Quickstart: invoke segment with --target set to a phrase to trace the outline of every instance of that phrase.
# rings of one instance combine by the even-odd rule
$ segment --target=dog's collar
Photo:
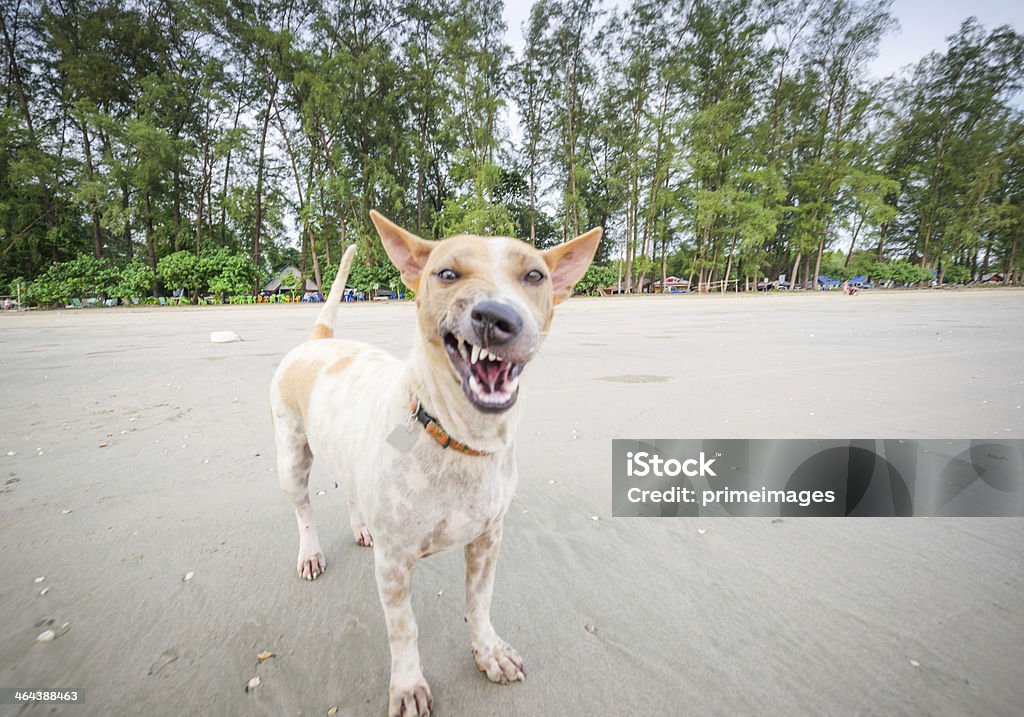
[[[490,455],[490,453],[473,449],[450,436],[443,428],[438,420],[426,412],[421,403],[415,396],[410,396],[410,403],[411,417],[421,424],[430,436],[443,448],[452,449],[469,456],[483,456]]]

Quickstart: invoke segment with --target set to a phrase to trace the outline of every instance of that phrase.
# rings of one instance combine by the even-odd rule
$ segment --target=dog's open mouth
[[[518,395],[519,376],[524,365],[514,363],[496,355],[488,350],[473,344],[464,338],[448,331],[444,336],[444,344],[452,363],[462,380],[462,389],[469,400],[480,410],[494,412],[503,411],[514,405]]]

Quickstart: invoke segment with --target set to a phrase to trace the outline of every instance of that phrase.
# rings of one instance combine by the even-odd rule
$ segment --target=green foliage
[[[146,296],[151,290],[156,280],[156,274],[149,265],[138,262],[132,262],[117,271],[117,279],[111,291],[111,295],[124,301]]]
[[[194,253],[187,251],[178,251],[163,257],[157,263],[157,274],[168,289],[178,289],[182,288],[197,290],[202,281],[199,269],[199,260]]]
[[[286,274],[281,281],[281,286],[293,296],[297,293],[301,291],[304,285],[304,281],[302,277],[296,274]]]
[[[574,294],[593,295],[598,294],[600,289],[609,286],[614,286],[618,280],[618,271],[616,267],[595,264],[591,264],[579,281],[574,287]]]
[[[971,278],[971,272],[968,267],[959,265],[946,266],[943,278],[951,284],[963,284],[968,282]]]
[[[256,277],[256,271],[248,257],[243,254],[233,252],[223,247],[206,250],[198,259],[192,252],[179,251],[162,258],[158,263],[157,272],[167,288],[185,288],[197,294],[205,290],[218,294],[221,299],[228,295],[250,293]]]
[[[0,33],[7,101],[0,112],[0,284],[25,276],[43,303],[78,294],[143,294],[149,277],[137,258],[154,258],[165,287],[226,295],[248,293],[260,277],[289,262],[302,266],[353,239],[364,249],[349,284],[364,291],[399,286],[368,218],[373,208],[428,239],[459,233],[515,235],[547,248],[599,224],[606,228],[598,259],[623,259],[623,275],[633,290],[664,265],[702,281],[775,275],[809,267],[836,277],[865,272],[876,258],[906,257],[878,269],[895,281],[913,284],[937,266],[1024,272],[1024,124],[1017,101],[1024,79],[1024,37],[1010,26],[987,30],[971,18],[937,51],[885,83],[871,81],[871,60],[894,24],[888,3],[865,0],[599,3],[595,0],[537,0],[530,9],[521,56],[512,56],[498,0],[264,4],[169,0],[156,12],[141,0],[72,2],[21,2],[4,11],[5,33]],[[84,254],[125,268],[109,280],[97,266],[64,266]],[[831,259],[831,250],[854,245],[850,262]]]
[[[841,281],[847,281],[858,273],[851,267],[845,266],[845,256],[840,252],[828,252],[823,257],[821,268],[819,273]]]
[[[372,266],[368,266],[360,262],[355,261],[346,285],[351,288],[369,293],[378,290],[387,290],[398,292],[403,289],[399,271],[389,262],[382,262]]]
[[[28,286],[28,295],[32,302],[44,306],[51,305],[56,302],[69,303],[72,298],[99,297],[111,295],[116,285],[118,275],[115,269],[108,261],[81,254],[77,259],[52,264]]]
[[[228,252],[222,249],[214,256],[200,262],[206,261],[205,268],[208,278],[207,283],[208,289],[223,300],[225,296],[238,295],[250,295],[256,276],[256,270],[247,256],[243,254]]]
[[[877,281],[890,281],[900,284],[915,284],[931,280],[933,277],[929,271],[906,260],[898,260],[887,263],[877,263],[873,266],[870,274],[871,278]]]

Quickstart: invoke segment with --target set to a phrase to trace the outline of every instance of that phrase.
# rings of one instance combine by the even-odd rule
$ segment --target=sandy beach
[[[611,518],[611,438],[1023,438],[1024,427],[1024,291],[1008,289],[714,297],[682,296],[570,300],[557,309],[552,335],[524,379],[525,414],[518,437],[521,487],[506,522],[493,611],[495,627],[525,658],[528,679],[511,687],[491,684],[475,668],[462,615],[462,554],[452,551],[417,564],[413,593],[424,669],[440,717],[495,715],[1020,715],[1024,703],[1024,519],[845,519]],[[342,493],[315,463],[311,483],[329,569],[313,584],[296,577],[294,516],[277,483],[267,393],[279,358],[304,339],[320,308],[311,304],[26,312],[0,315],[0,392],[4,407],[0,447],[0,687],[81,688],[85,703],[52,709],[66,715],[303,715],[384,716],[389,660],[383,616],[373,581],[371,554],[351,541]],[[405,355],[415,337],[412,304],[344,305],[338,333]],[[212,345],[214,330],[237,331],[244,342]],[[0,714],[50,714],[52,706],[7,707]],[[262,684],[248,694],[244,686],[256,675]],[[36,641],[49,628],[57,639]]]

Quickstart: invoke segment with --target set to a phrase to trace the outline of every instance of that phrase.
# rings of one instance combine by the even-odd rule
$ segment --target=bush
[[[588,267],[580,280],[574,287],[574,293],[590,295],[598,293],[601,288],[607,286],[616,284],[618,280],[618,272],[616,268],[609,266],[604,266],[593,264]]]
[[[932,277],[929,271],[919,266],[913,265],[908,261],[901,260],[892,263],[893,274],[892,279],[895,281],[910,284],[918,283],[930,280]]]
[[[174,289],[184,288],[198,291],[200,280],[198,268],[199,260],[192,252],[182,250],[163,257],[157,263],[157,274],[167,288]]]
[[[375,266],[367,266],[357,261],[353,266],[347,282],[347,287],[366,292],[372,292],[375,288],[400,292],[403,288],[399,271],[391,262],[385,262]],[[330,288],[325,277],[325,290]],[[332,282],[336,273],[336,269],[331,275]]]
[[[80,255],[73,260],[52,264],[28,286],[28,294],[31,301],[41,305],[49,305],[59,301],[65,305],[75,298],[111,295],[119,275],[109,261],[86,255]]]
[[[930,280],[932,277],[929,271],[919,266],[913,265],[908,260],[899,260],[889,263],[875,263],[872,267],[870,274],[872,279],[876,281],[891,281],[908,284],[913,284]]]
[[[971,278],[971,272],[969,268],[961,265],[952,265],[945,268],[944,279],[952,284],[960,284],[968,282]]]
[[[221,251],[209,257],[204,256],[200,262],[201,272],[206,279],[209,290],[219,296],[222,301],[225,295],[250,294],[256,277],[256,269],[247,255],[238,253],[231,253],[226,250]]]
[[[112,296],[125,301],[146,296],[151,291],[156,279],[156,273],[147,265],[140,262],[131,262],[117,273],[117,280],[111,291]]]
[[[180,251],[164,257],[158,262],[157,272],[167,288],[186,288],[195,296],[206,290],[218,294],[222,300],[225,295],[249,294],[256,278],[256,269],[246,254],[234,253],[224,247],[205,249],[199,258],[189,251]]]

